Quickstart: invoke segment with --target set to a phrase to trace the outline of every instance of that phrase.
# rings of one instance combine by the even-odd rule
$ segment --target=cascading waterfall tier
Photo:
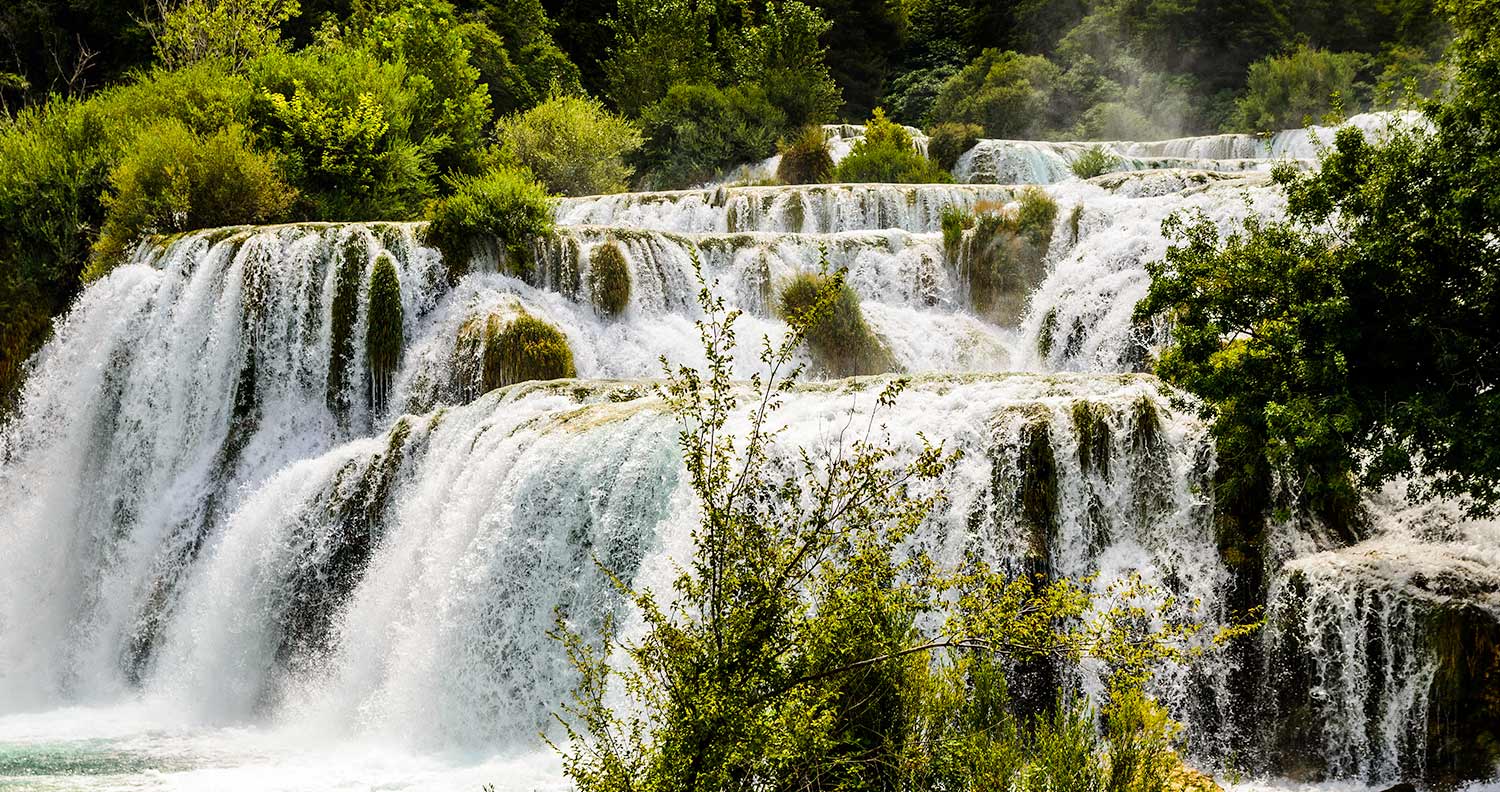
[[[12,743],[26,756],[33,715],[76,707],[146,706],[155,729],[257,728],[333,746],[391,746],[404,756],[547,755],[537,737],[572,683],[568,663],[545,634],[559,613],[586,629],[629,614],[594,562],[663,592],[689,549],[696,508],[680,473],[675,424],[652,391],[661,360],[699,364],[696,258],[705,279],[741,316],[735,375],[758,372],[758,338],[784,336],[778,294],[797,274],[842,268],[868,325],[912,385],[882,422],[903,454],[923,435],[965,453],[943,483],[950,497],[920,536],[941,562],[979,551],[1005,569],[1095,578],[1095,590],[1133,573],[1192,607],[1174,613],[1212,628],[1227,623],[1235,575],[1219,556],[1211,493],[1216,459],[1193,400],[1139,374],[1165,328],[1134,324],[1132,311],[1150,283],[1144,267],[1167,249],[1160,224],[1173,212],[1197,213],[1223,227],[1283,209],[1263,170],[1277,159],[1312,157],[1312,134],[1300,131],[1265,140],[1228,136],[1109,146],[1132,169],[1079,181],[1065,172],[1075,144],[982,142],[959,171],[989,157],[994,179],[1040,183],[1059,208],[1050,239],[1002,315],[978,315],[966,245],[944,243],[943,211],[1003,211],[1021,195],[1016,184],[735,187],[566,199],[524,273],[480,266],[454,283],[415,223],[309,224],[196,232],[150,244],[82,295],[35,363],[18,411],[0,430],[0,777]],[[1310,778],[1479,778],[1483,743],[1500,714],[1500,669],[1494,525],[1372,503],[1374,535],[1353,549],[1323,545],[1315,532],[1287,531],[1268,560],[1267,623],[1252,654],[1214,651],[1158,675],[1153,690],[1187,726],[1193,757]],[[489,333],[524,314],[555,329],[568,345],[578,378],[485,390]],[[805,382],[786,399],[781,451],[830,442],[830,426],[871,410],[883,378]],[[594,267],[615,260],[631,286],[624,304],[602,310]],[[561,784],[555,764],[533,773],[477,779],[516,789]],[[1063,675],[1076,689],[1096,695],[1104,670],[1085,662]],[[1266,694],[1250,709],[1228,692],[1245,679],[1267,680]],[[826,130],[838,155],[860,135],[859,127]]]

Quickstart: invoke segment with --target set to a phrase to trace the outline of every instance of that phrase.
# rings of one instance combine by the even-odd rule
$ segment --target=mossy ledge
[[[946,253],[968,288],[970,303],[975,312],[999,325],[1013,325],[1019,322],[1031,293],[1045,277],[1044,262],[1051,243],[1058,208],[1056,203],[1045,191],[1032,187],[1022,191],[1014,205],[997,206],[984,202],[977,203],[972,213],[946,212],[942,220]]]

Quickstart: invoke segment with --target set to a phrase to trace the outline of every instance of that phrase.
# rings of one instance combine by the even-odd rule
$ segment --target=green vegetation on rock
[[[1088,179],[1101,175],[1114,169],[1119,163],[1119,158],[1112,154],[1101,146],[1096,145],[1091,147],[1082,155],[1071,163],[1070,167],[1073,173],[1080,178]]]
[[[554,219],[551,198],[543,187],[532,180],[529,171],[501,166],[476,176],[455,180],[453,195],[432,202],[427,211],[428,224],[423,239],[442,253],[445,265],[454,278],[467,272],[473,257],[489,254],[496,256],[504,271],[525,274],[531,270],[533,241],[552,232]]]
[[[952,171],[961,156],[972,148],[984,133],[984,129],[977,124],[948,122],[938,124],[929,131],[928,156],[941,168]]]
[[[498,318],[490,317],[486,327],[486,342],[484,350],[483,385],[485,391],[526,381],[563,379],[576,376],[571,348],[562,332],[544,320],[522,313],[501,326]]]
[[[842,273],[829,274],[804,272],[797,275],[782,288],[779,299],[778,313],[791,323],[806,323],[805,338],[816,362],[831,375],[840,377],[884,373],[897,370],[898,366],[886,345],[869,327],[864,318],[858,297],[844,280]],[[804,322],[803,317],[816,316],[815,320]]]
[[[366,351],[370,380],[370,408],[378,412],[385,409],[404,343],[404,312],[399,280],[394,260],[386,253],[381,253],[374,261],[369,285],[366,338]]]
[[[931,183],[952,181],[952,176],[918,152],[908,132],[900,125],[888,119],[881,108],[876,108],[865,126],[864,135],[853,144],[850,151],[839,163],[835,173],[835,180],[841,182]]]
[[[1005,206],[977,205],[971,231],[965,234],[961,229],[956,260],[961,275],[967,284],[971,304],[976,312],[1000,324],[1014,324],[1021,318],[1029,295],[1045,274],[1043,263],[1050,245],[1057,211],[1056,203],[1041,189],[1032,187],[1022,191],[1013,210]],[[953,227],[960,228],[967,220],[954,220]],[[945,224],[945,241],[950,237]]]
[[[619,242],[609,241],[596,246],[589,256],[588,287],[593,305],[600,314],[607,317],[618,317],[629,305],[632,285],[630,269]]]

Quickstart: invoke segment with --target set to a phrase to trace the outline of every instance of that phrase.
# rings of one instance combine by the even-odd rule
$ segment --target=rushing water
[[[680,475],[673,423],[650,390],[661,360],[698,363],[695,257],[718,293],[745,312],[735,370],[744,377],[758,370],[756,339],[785,332],[774,310],[775,286],[822,263],[846,269],[867,320],[914,383],[886,420],[895,447],[909,450],[919,433],[967,452],[945,482],[952,499],[920,537],[941,559],[978,548],[1004,565],[1024,556],[1028,539],[1017,496],[1040,436],[1058,503],[1046,563],[1061,575],[1100,573],[1095,588],[1134,573],[1199,606],[1181,617],[1221,624],[1233,582],[1216,549],[1211,498],[1213,448],[1190,400],[1133,371],[1159,330],[1132,325],[1131,312],[1148,285],[1144,265],[1165,251],[1160,222],[1175,211],[1199,212],[1221,224],[1281,210],[1263,172],[1274,159],[1312,157],[1307,132],[1269,140],[1226,136],[1147,144],[1111,144],[1128,170],[1086,182],[1064,177],[1076,144],[985,141],[964,157],[961,176],[1042,183],[1060,207],[1042,279],[1030,287],[1021,319],[1004,327],[974,315],[961,262],[951,261],[939,228],[942,209],[1011,202],[1020,188],[1007,184],[727,187],[564,200],[528,279],[479,270],[452,284],[413,224],[294,225],[197,233],[141,252],[82,296],[36,361],[20,409],[0,437],[0,787],[30,789],[322,789],[561,788],[560,767],[538,737],[573,681],[559,649],[544,635],[558,612],[585,626],[624,609],[591,559],[647,586],[664,587],[688,548],[696,508]],[[1419,771],[1435,660],[1423,637],[1428,611],[1443,605],[1423,580],[1473,581],[1477,606],[1500,612],[1500,529],[1406,506],[1399,494],[1373,500],[1379,530],[1368,543],[1340,550],[1290,525],[1279,534],[1263,659],[1298,668],[1315,695],[1295,717],[1317,722],[1301,739],[1325,775],[1353,785],[1401,779]],[[1277,676],[1213,649],[1191,664],[1164,670],[1153,690],[1188,727],[1195,759],[1228,770],[1239,753],[1276,740],[1223,693],[1245,674]],[[477,393],[474,352],[459,340],[473,323],[524,312],[548,320],[568,337],[580,379]],[[405,347],[388,396],[372,397],[364,350],[370,271],[381,256],[394,261],[401,286]],[[808,382],[788,397],[782,448],[829,443],[834,425],[874,408],[875,381]],[[586,274],[595,248],[619,244],[632,274],[632,298],[621,317],[601,317],[590,304]],[[1096,668],[1071,674],[1083,691],[1097,690]],[[857,130],[831,128],[841,154]]]

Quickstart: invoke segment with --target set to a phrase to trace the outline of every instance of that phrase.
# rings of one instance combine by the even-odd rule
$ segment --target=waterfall
[[[696,261],[709,285],[742,315],[733,371],[744,379],[760,371],[758,339],[784,337],[777,296],[796,274],[843,269],[867,323],[911,385],[884,422],[899,458],[924,436],[965,454],[942,482],[950,497],[917,537],[942,562],[978,551],[1000,567],[1087,576],[1095,593],[1132,574],[1174,598],[1172,615],[1214,629],[1227,623],[1235,576],[1220,555],[1213,510],[1214,445],[1193,399],[1142,373],[1165,329],[1132,320],[1152,262],[1166,251],[1160,224],[1174,212],[1197,213],[1226,228],[1249,216],[1276,217],[1284,204],[1264,173],[1275,161],[1315,157],[1315,133],[1104,144],[1121,159],[1120,171],[1081,181],[1067,167],[1086,144],[983,140],[959,162],[965,184],[733,187],[564,199],[525,276],[482,265],[453,283],[416,223],[307,224],[200,231],[143,244],[131,261],[84,291],[33,364],[18,411],[0,428],[0,747],[51,768],[60,743],[134,778],[137,749],[168,774],[214,767],[340,767],[285,783],[286,788],[370,786],[356,765],[415,786],[446,788],[492,781],[503,790],[559,787],[559,770],[538,737],[574,682],[562,651],[546,634],[559,616],[588,631],[630,613],[602,571],[663,591],[690,550],[697,507],[682,476],[674,422],[653,391],[662,361],[700,365]],[[1187,727],[1192,758],[1305,777],[1392,781],[1456,767],[1465,733],[1481,733],[1492,710],[1455,699],[1484,668],[1454,663],[1500,646],[1500,534],[1494,526],[1383,495],[1369,502],[1377,530],[1361,545],[1337,548],[1301,526],[1282,526],[1267,557],[1266,626],[1249,655],[1213,648],[1156,676],[1152,690]],[[979,316],[967,263],[942,237],[942,212],[1009,205],[1025,183],[1038,184],[1059,207],[1051,238],[1013,314]],[[554,327],[569,344],[577,378],[485,390],[488,331],[525,315]],[[882,378],[806,382],[787,395],[777,454],[831,441],[830,425],[871,412]],[[631,287],[621,311],[598,309],[591,275],[603,248],[617,248]],[[1069,685],[1097,696],[1105,670],[1087,661],[1065,671]],[[1226,692],[1248,678],[1269,686],[1250,712]],[[851,145],[860,128],[829,127],[836,150]],[[1040,513],[1019,496],[1029,486],[1048,493]]]

